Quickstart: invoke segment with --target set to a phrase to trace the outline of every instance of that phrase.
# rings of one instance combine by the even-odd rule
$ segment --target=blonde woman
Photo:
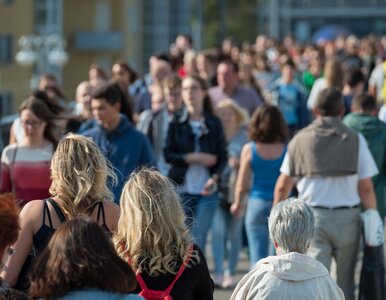
[[[220,200],[216,210],[212,226],[212,243],[213,253],[217,253],[214,257],[215,269],[215,274],[214,281],[216,286],[224,288],[233,288],[235,284],[234,274],[235,276],[239,254],[242,244],[242,230],[243,218],[236,217],[230,213],[230,208],[233,201],[234,187],[236,181],[241,153],[243,145],[247,142],[247,130],[246,125],[248,121],[248,113],[231,99],[227,99],[220,101],[216,108],[216,112],[222,123],[228,145],[228,163],[221,175],[219,182],[219,196]],[[228,269],[225,273],[225,278],[223,265],[225,256],[226,248],[229,248],[228,259]]]
[[[137,274],[138,285],[136,291],[146,298],[145,289],[164,291],[171,286],[173,280],[177,279],[170,292],[172,299],[213,299],[213,283],[210,277],[206,261],[199,247],[192,244],[192,239],[185,222],[185,214],[180,204],[180,200],[171,183],[167,178],[157,171],[144,169],[132,174],[125,186],[120,199],[121,213],[118,224],[118,229],[114,239],[115,246],[120,256],[128,262]],[[181,269],[186,268],[178,278],[177,274]]]
[[[1,274],[3,278],[10,286],[14,286],[18,281],[18,287],[23,289],[27,273],[24,267],[19,279],[19,274],[31,248],[38,254],[45,248],[51,236],[61,224],[80,215],[88,215],[107,231],[112,232],[116,229],[119,216],[119,207],[110,201],[114,197],[106,184],[107,177],[115,178],[99,148],[88,138],[71,133],[60,142],[51,162],[51,171],[52,183],[50,190],[51,198],[43,200],[37,200],[27,203],[21,212],[20,233],[15,246],[15,252],[7,262],[5,271]]]
[[[343,70],[341,62],[335,58],[330,58],[326,63],[324,69],[324,76],[316,80],[313,85],[307,102],[307,108],[312,111],[316,102],[317,97],[320,91],[326,88],[331,87],[335,87],[342,91],[343,87]]]

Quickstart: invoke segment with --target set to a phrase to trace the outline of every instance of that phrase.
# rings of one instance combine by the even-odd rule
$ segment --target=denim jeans
[[[219,276],[223,276],[224,272],[223,264],[226,250],[229,249],[228,254],[228,266],[230,275],[234,276],[236,272],[236,268],[242,243],[242,232],[243,218],[236,218],[230,213],[229,208],[218,204],[212,224],[212,249],[214,254],[215,274]]]
[[[268,227],[268,219],[272,205],[272,201],[270,201],[259,199],[249,199],[247,206],[245,220],[245,224],[246,232],[248,240],[250,255],[250,268],[252,269],[259,260],[263,258],[267,257],[270,252],[270,247]]]
[[[187,217],[187,223],[190,228],[194,241],[201,249],[205,254],[205,249],[208,232],[211,226],[213,221],[213,217],[218,203],[218,197],[217,193],[207,196],[198,195],[194,195],[186,193],[181,194],[182,201],[182,205],[184,209],[185,213]]]

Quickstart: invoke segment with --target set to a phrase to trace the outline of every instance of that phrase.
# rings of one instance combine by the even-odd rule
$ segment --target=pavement
[[[247,251],[243,250],[240,254],[239,262],[237,267],[237,271],[236,278],[237,282],[240,281],[243,276],[248,273],[249,269],[249,259],[247,255]],[[216,287],[214,294],[214,299],[217,300],[221,300],[230,299],[231,295],[232,295],[233,289],[217,289]],[[211,273],[212,279],[213,277],[214,263],[213,259],[213,255],[210,248],[210,239],[206,250],[208,266]]]

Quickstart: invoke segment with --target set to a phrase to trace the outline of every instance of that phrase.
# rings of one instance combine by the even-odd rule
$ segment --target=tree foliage
[[[239,42],[246,41],[254,41],[257,34],[257,23],[256,14],[258,2],[257,0],[205,0],[203,3],[203,9],[204,13],[203,17],[204,25],[203,29],[204,47],[206,48],[215,46],[221,44],[221,42],[225,37],[232,36]],[[221,10],[225,7],[225,18],[222,18]]]

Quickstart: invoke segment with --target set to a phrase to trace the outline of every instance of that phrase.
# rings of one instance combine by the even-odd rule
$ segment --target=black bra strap
[[[55,210],[59,219],[62,222],[60,223],[64,223],[66,220],[66,219],[62,211],[56,201],[51,198],[50,198],[48,199],[47,199],[53,207]]]
[[[105,214],[104,209],[103,202],[99,202],[98,208],[97,219],[98,225],[99,223],[101,213],[102,215],[103,225],[107,226],[106,225]]]
[[[44,201],[43,214],[43,224],[46,224],[46,213],[47,213],[49,224],[49,225],[52,229],[53,227],[51,216],[48,208],[47,201]]]

